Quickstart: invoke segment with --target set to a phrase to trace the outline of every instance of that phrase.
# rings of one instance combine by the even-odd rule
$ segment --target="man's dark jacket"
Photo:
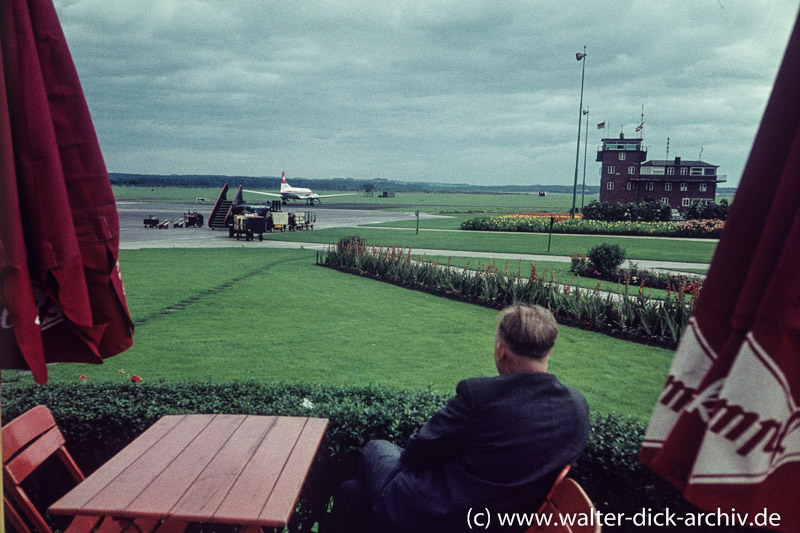
[[[402,468],[386,487],[377,502],[377,522],[382,528],[399,532],[407,531],[444,533],[469,530],[466,516],[470,508],[492,513],[492,530],[498,526],[496,512],[514,511],[533,512],[544,497],[561,469],[578,458],[587,443],[589,432],[588,405],[581,393],[560,383],[553,374],[537,373],[508,374],[489,378],[472,378],[461,381],[456,388],[457,395],[410,439],[401,457]]]

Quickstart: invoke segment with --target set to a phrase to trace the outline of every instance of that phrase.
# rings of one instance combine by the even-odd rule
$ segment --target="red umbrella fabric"
[[[118,267],[119,228],[115,202],[100,149],[76,71],[51,0],[5,0],[0,7],[2,59],[5,73],[0,121],[2,185],[2,243],[0,307],[0,346],[4,347],[0,364],[5,368],[30,368],[37,383],[47,381],[45,362],[98,362],[131,346],[133,327],[127,308]]]
[[[709,511],[749,513],[749,518],[773,518],[757,525],[783,531],[800,531],[800,500],[795,489],[800,475],[800,278],[800,52],[800,17],[793,31],[769,101],[694,314],[678,348],[667,382],[650,422],[640,455],[641,461],[682,490],[686,499]]]

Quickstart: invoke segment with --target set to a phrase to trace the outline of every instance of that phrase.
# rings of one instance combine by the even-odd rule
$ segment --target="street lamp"
[[[584,206],[585,189],[586,173],[587,157],[588,143],[588,138],[589,110],[587,105],[587,109],[583,111],[583,115],[585,115],[586,119],[585,123],[586,123],[584,138],[585,142],[584,151],[583,182],[582,187],[581,210],[583,210]]]
[[[586,48],[584,45],[584,53],[576,53],[576,58],[578,61],[582,61],[582,75],[580,99],[579,112],[578,134],[577,141],[576,157],[573,192],[573,198],[571,214],[571,218],[575,218],[578,172],[580,145],[581,128],[583,109],[582,102],[583,98],[584,80],[585,68]]]

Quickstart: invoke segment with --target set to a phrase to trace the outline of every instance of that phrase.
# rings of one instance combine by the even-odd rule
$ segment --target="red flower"
[[[141,382],[141,378],[137,375],[133,375],[130,379],[131,382],[137,383]]]
[[[81,374],[79,377],[79,378],[81,381],[85,381],[87,378],[88,377],[84,374]]]

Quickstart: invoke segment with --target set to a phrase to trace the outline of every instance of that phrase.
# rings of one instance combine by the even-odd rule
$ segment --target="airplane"
[[[313,205],[315,202],[320,203],[320,198],[325,198],[355,195],[359,193],[352,193],[325,195],[321,195],[314,193],[308,188],[291,187],[288,183],[285,177],[285,172],[282,173],[280,193],[273,193],[248,190],[243,190],[243,192],[279,197],[281,198],[283,204],[287,204],[289,200],[306,200],[308,205]]]

